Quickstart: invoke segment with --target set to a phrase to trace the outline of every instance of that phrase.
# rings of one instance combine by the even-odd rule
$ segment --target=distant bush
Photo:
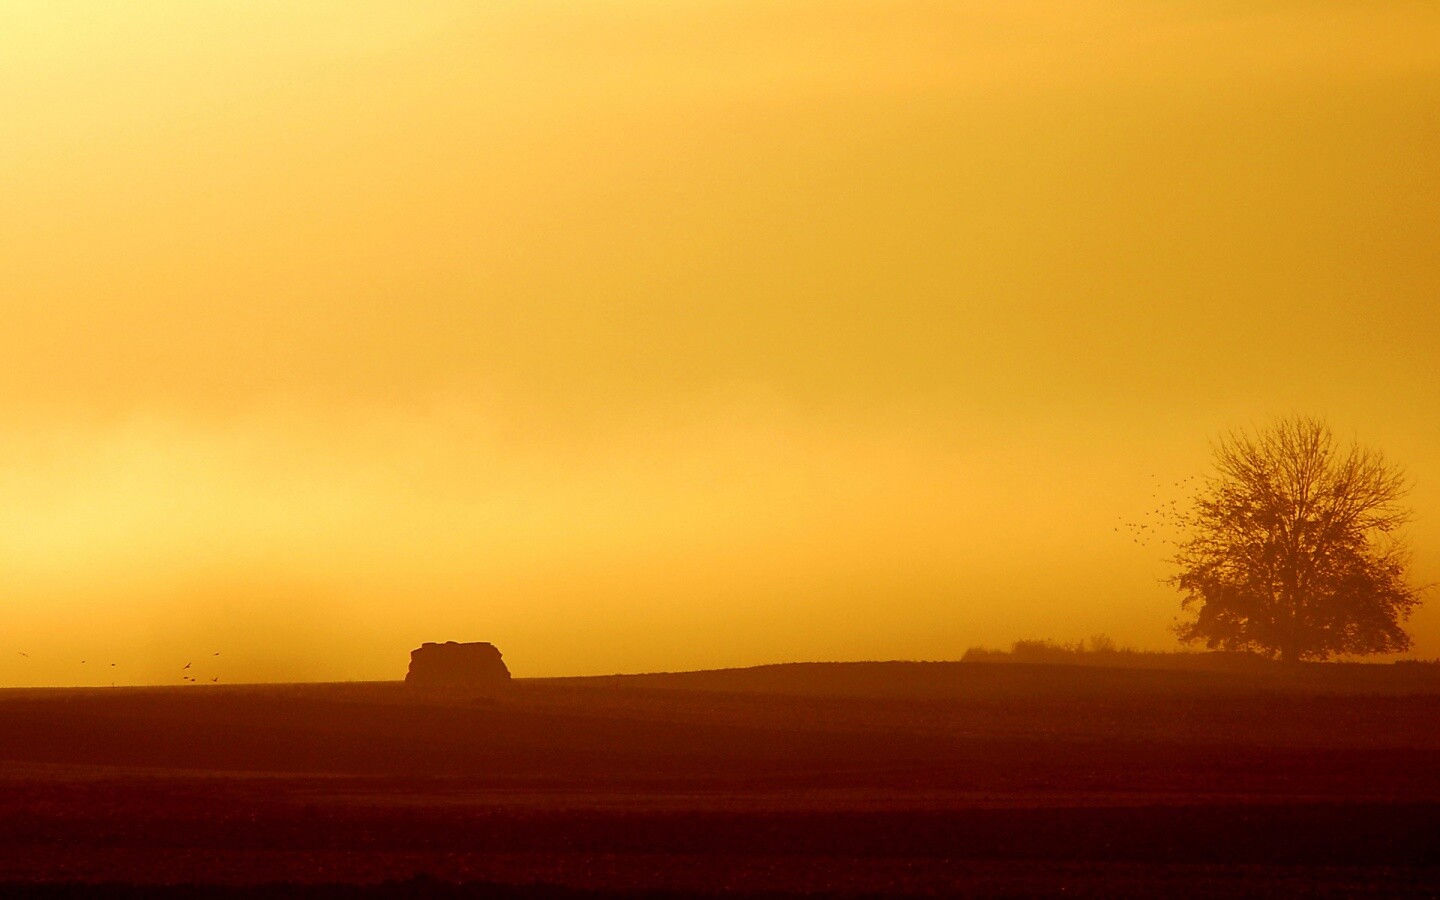
[[[1045,639],[1015,641],[1008,651],[978,647],[967,649],[961,662],[1002,663],[1055,664],[1132,668],[1247,668],[1267,665],[1270,661],[1256,654],[1239,652],[1148,651],[1119,646],[1109,635],[1097,634],[1084,641],[1064,642]]]
[[[1070,662],[1087,655],[1114,656],[1141,652],[1126,648],[1120,648],[1109,635],[1099,634],[1083,641],[1061,642],[1049,640],[1019,640],[1014,642],[1008,652],[981,648],[972,648],[965,653],[964,660],[976,661],[998,657],[1005,657],[1012,661],[1049,662]]]

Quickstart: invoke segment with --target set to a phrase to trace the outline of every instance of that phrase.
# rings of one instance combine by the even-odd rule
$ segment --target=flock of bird
[[[199,679],[192,673],[193,661],[187,661],[180,671],[180,681],[188,683],[199,683]],[[219,674],[209,678],[209,683],[219,683],[220,679]],[[29,659],[30,653],[23,651],[16,651],[19,656]],[[112,669],[117,668],[117,662],[109,662],[107,667]],[[213,659],[218,657],[222,654],[218,651],[211,654]],[[88,665],[88,660],[84,659],[79,661],[79,665]]]
[[[1193,482],[1199,480],[1199,476],[1190,476],[1165,484],[1157,476],[1152,474],[1152,499],[1157,505],[1133,521],[1118,517],[1112,531],[1122,534],[1140,547],[1147,547],[1156,542],[1173,545],[1178,542],[1179,532],[1188,521],[1188,501],[1162,497],[1162,489],[1169,487],[1182,494],[1191,491]]]
[[[191,683],[196,683],[197,679],[195,676],[188,674],[194,662],[187,662],[182,668],[181,680]],[[215,676],[210,678],[210,683],[218,683],[220,676]],[[215,658],[221,655],[218,651],[212,654]]]

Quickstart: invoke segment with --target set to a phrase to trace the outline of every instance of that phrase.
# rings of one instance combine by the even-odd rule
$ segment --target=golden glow
[[[1165,647],[1178,598],[1161,585],[1163,549],[1133,545],[1111,526],[1149,507],[1153,484],[1200,470],[1214,432],[1292,412],[1322,415],[1409,466],[1419,580],[1440,581],[1440,393],[1440,218],[1440,10],[1433,3],[765,2],[165,2],[53,4],[0,3],[0,474],[0,684],[169,681],[177,662],[221,650],[226,679],[395,678],[420,640],[493,640],[519,675],[688,668],[816,658],[955,658],[968,645],[1106,633],[1136,646]],[[1414,620],[1419,655],[1440,655],[1440,612]]]

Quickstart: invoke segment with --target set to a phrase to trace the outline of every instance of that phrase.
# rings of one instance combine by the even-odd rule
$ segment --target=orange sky
[[[1417,580],[1440,581],[1440,115],[1440,7],[1431,2],[1254,2],[619,0],[52,3],[11,0],[0,12],[0,468],[0,685],[173,681],[185,660],[227,680],[399,678],[409,649],[423,640],[494,640],[519,676],[691,668],[803,659],[956,658],[969,645],[1106,633],[1133,646],[1167,648],[1178,596],[1162,585],[1164,548],[1137,546],[1111,528],[1205,465],[1211,436],[1289,413],[1318,414],[1406,465],[1415,480]],[[1419,656],[1440,656],[1440,600],[1413,621]]]

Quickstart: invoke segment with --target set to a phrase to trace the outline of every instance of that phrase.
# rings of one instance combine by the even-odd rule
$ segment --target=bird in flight
[[[191,662],[187,662],[183,668],[182,667],[182,671],[190,669],[192,664]]]
[[[29,654],[22,651],[16,651],[23,657],[29,657]]]

